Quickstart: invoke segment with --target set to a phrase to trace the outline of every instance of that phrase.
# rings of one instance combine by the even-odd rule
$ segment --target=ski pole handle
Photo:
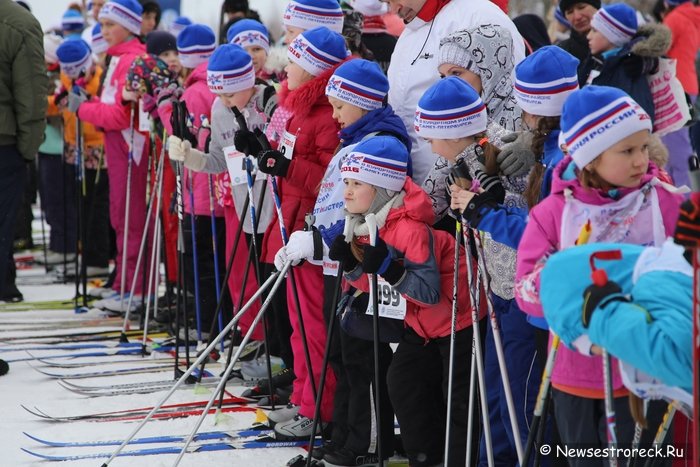
[[[238,124],[240,130],[244,130],[248,131],[248,127],[245,118],[238,108],[234,105],[231,109]]]

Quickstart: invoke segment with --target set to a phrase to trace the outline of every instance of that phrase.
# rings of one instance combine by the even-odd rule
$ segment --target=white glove
[[[286,263],[288,262],[286,248],[286,246],[283,246],[283,247],[279,249],[274,258],[274,264],[277,271],[281,271]]]
[[[171,161],[184,163],[185,167],[191,170],[199,172],[203,170],[206,163],[206,155],[197,149],[193,149],[190,142],[171,135],[168,138],[168,150]]]
[[[292,233],[285,248],[286,250],[287,259],[295,261],[294,265],[298,264],[302,260],[310,259],[314,257],[314,246],[313,231],[304,231],[300,230]]]

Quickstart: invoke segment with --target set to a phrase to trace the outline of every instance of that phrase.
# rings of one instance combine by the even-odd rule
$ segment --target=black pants
[[[202,332],[209,332],[211,328],[215,315],[218,297],[217,292],[211,218],[207,215],[195,215],[194,220],[197,258],[199,297],[201,328]],[[186,214],[183,223],[183,233],[185,244],[186,277],[188,292],[194,295],[195,291],[194,270],[194,252],[192,244],[192,215]],[[219,280],[223,281],[226,267],[225,254],[225,223],[223,217],[216,217],[217,250],[219,274]],[[224,294],[224,301],[222,305],[223,321],[224,325],[231,319],[231,311],[230,294]],[[222,281],[219,287],[223,287]]]
[[[25,161],[25,185],[17,213],[14,240],[24,241],[24,248],[33,248],[32,227],[32,222],[34,218],[32,210],[32,204],[36,203],[37,183],[37,170],[35,161]]]
[[[294,368],[294,354],[293,354],[290,340],[292,331],[287,303],[286,288],[286,279],[284,279],[276,291],[270,304],[271,309],[265,314],[268,320],[270,333],[270,354],[278,356],[283,360],[286,368]],[[263,263],[263,281],[271,275],[275,270],[274,264]],[[263,296],[268,297],[267,290]],[[298,358],[305,358],[301,354]]]
[[[443,461],[445,444],[446,405],[450,348],[450,336],[434,339],[427,343],[411,329],[408,329],[394,354],[388,374],[389,394],[400,426],[403,444],[412,467],[432,466]],[[468,404],[469,394],[473,328],[469,327],[456,333],[455,346],[450,437],[449,466],[465,466],[467,434]],[[474,413],[475,426],[480,426],[477,409]]]
[[[570,448],[607,448],[607,429],[604,403],[604,399],[591,399],[575,396],[553,389],[553,396],[556,419],[562,444]],[[614,398],[618,447],[623,448],[629,448],[633,440],[635,425],[630,413],[627,397]],[[661,422],[667,406],[665,402],[658,400],[649,402],[647,413],[648,428],[642,432],[640,448],[647,448],[651,446],[658,427]],[[599,467],[608,465],[608,460],[599,458],[567,458],[570,467]],[[671,466],[671,459],[655,459],[656,466]],[[640,466],[645,465],[646,459],[638,459],[631,465]],[[627,460],[618,458],[618,463],[623,466]]]
[[[15,145],[0,146],[0,194],[0,298],[4,295],[7,285],[6,281],[10,270],[14,271],[14,263],[12,259],[13,243],[17,210],[21,200],[25,184],[26,163],[18,151]]]
[[[330,318],[336,320],[330,349],[329,361],[336,376],[336,390],[334,398],[332,442],[340,447],[344,447],[357,454],[363,454],[369,452],[377,452],[373,446],[374,440],[372,434],[376,432],[376,419],[372,408],[375,392],[374,347],[373,341],[355,338],[341,330],[333,300],[334,290],[336,286],[336,277],[324,275],[324,316],[327,326]],[[380,429],[381,431],[383,458],[388,458],[393,454],[394,426],[394,413],[389,396],[386,378],[393,354],[390,344],[380,343],[379,348]]]

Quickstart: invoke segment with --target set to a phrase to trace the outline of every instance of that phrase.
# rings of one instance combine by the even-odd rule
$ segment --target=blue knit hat
[[[360,181],[378,187],[397,192],[403,188],[406,179],[409,155],[406,146],[397,139],[391,136],[375,136],[360,143],[346,156],[341,165],[341,176],[343,180],[348,178]]]
[[[99,20],[107,20],[112,21],[120,25],[135,35],[140,35],[143,9],[140,3],[135,0],[110,0],[101,8],[98,17]]]
[[[572,28],[570,22],[566,19],[564,15],[559,8],[555,8],[554,11],[554,19],[560,23],[561,24],[568,28]]]
[[[90,48],[84,40],[79,39],[64,41],[58,48],[56,52],[62,70],[70,79],[75,79],[79,77],[82,72],[87,72],[92,65],[92,57]]]
[[[306,30],[321,26],[324,26],[338,33],[342,32],[344,17],[342,10],[337,0],[293,0],[288,3],[283,16],[283,25],[300,28]]]
[[[487,117],[486,108],[479,95],[469,84],[457,77],[451,76],[438,81],[425,91],[419,101],[414,120],[415,129],[419,137],[430,139],[454,139],[472,136],[484,132],[487,126]]]
[[[677,6],[687,2],[691,0],[665,0],[666,2],[667,3],[672,6]]]
[[[207,61],[210,58],[216,47],[216,37],[212,29],[206,25],[198,24],[193,24],[186,27],[177,38],[177,48],[182,66],[188,68],[195,68],[202,63]]]
[[[170,32],[177,38],[182,31],[189,25],[193,24],[189,18],[183,16],[179,16],[176,20],[172,22],[170,28]]]
[[[619,47],[630,41],[636,33],[638,25],[636,13],[635,9],[624,3],[618,3],[605,6],[596,12],[591,19],[591,26],[599,32],[614,45]]]
[[[577,71],[579,60],[558,46],[546,46],[537,50],[518,64],[515,69],[515,79],[514,94],[517,102],[521,109],[530,114],[540,116],[557,116],[561,115],[563,105],[569,95],[579,88],[578,83]]]
[[[61,26],[64,31],[76,32],[80,32],[84,29],[85,23],[84,19],[81,13],[73,9],[68,9],[62,17]]]
[[[326,95],[366,110],[374,110],[383,107],[385,98],[389,89],[389,81],[376,62],[360,59],[353,59],[339,66],[329,80],[326,89]]]
[[[289,44],[287,54],[289,59],[300,66],[312,75],[317,76],[323,72],[332,68],[339,63],[346,59],[349,54],[346,45],[345,39],[340,34],[325,27],[318,27],[306,31],[296,37],[293,42]]]
[[[92,30],[91,37],[91,48],[94,54],[98,55],[106,52],[109,47],[109,45],[104,38],[101,32],[101,23],[96,23]]]
[[[227,33],[227,42],[239,45],[244,48],[246,47],[257,46],[262,47],[268,54],[270,48],[269,33],[266,27],[258,21],[251,19],[241,19],[231,26]]]
[[[218,94],[226,93],[224,94],[234,93],[255,87],[255,74],[252,59],[248,53],[240,46],[233,44],[224,44],[219,46],[209,60],[207,68],[207,83],[211,92]]]
[[[558,142],[563,143],[578,168],[582,169],[609,148],[634,133],[643,130],[652,131],[652,122],[650,116],[628,95],[620,89],[604,86],[589,85],[572,93],[564,104],[561,119],[561,131]]]

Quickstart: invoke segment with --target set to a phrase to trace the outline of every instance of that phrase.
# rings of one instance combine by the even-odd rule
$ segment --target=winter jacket
[[[319,193],[313,211],[315,218],[315,224],[328,247],[338,234],[342,233],[344,214],[344,184],[341,177],[340,168],[347,154],[351,152],[353,148],[363,140],[374,135],[391,135],[400,140],[410,152],[411,143],[402,121],[393,111],[390,105],[369,112],[339,133],[342,147],[338,150],[329,163],[320,186]],[[324,256],[323,262],[324,274],[337,276],[337,263]]]
[[[204,151],[207,139],[210,133],[211,111],[216,96],[209,90],[206,79],[207,75],[207,63],[205,62],[195,68],[185,81],[184,86],[185,90],[181,98],[186,104],[193,127],[193,131],[197,136],[198,143],[197,148]],[[210,187],[209,173],[198,173],[185,168],[183,184],[183,199],[185,212],[193,213],[189,194],[191,187],[190,182],[194,187],[194,215],[210,215],[210,200],[214,195],[213,180]],[[169,117],[172,113],[172,105],[159,110],[159,116],[168,134],[172,134],[172,128]],[[213,201],[215,216],[223,216],[223,208],[217,203]]]
[[[644,247],[636,245],[603,243],[585,245],[556,253],[547,262],[542,272],[542,301],[548,321],[567,346],[583,334],[588,334],[591,342],[606,349],[610,354],[671,386],[677,386],[691,393],[692,357],[691,347],[692,337],[692,268],[683,256],[684,249],[670,239],[660,247]],[[594,311],[587,329],[583,327],[581,316],[584,290],[591,284],[590,256],[593,252],[621,250],[622,259],[598,262],[597,267],[604,269],[609,279],[619,284],[622,291],[620,296],[628,296],[630,301],[609,301]]]
[[[583,62],[590,54],[590,50],[586,36],[582,35],[571,29],[569,38],[558,43],[557,46],[568,52],[579,60],[579,62]]]
[[[446,232],[434,230],[429,226],[435,221],[426,193],[408,177],[403,189],[404,195],[402,205],[393,207],[389,212],[384,225],[379,231],[379,236],[387,245],[393,259],[402,262],[407,274],[393,287],[407,300],[405,323],[427,341],[433,339],[449,335],[451,328],[451,320],[454,272],[454,238]],[[467,287],[459,287],[457,323],[456,330],[464,329],[472,324],[472,310]],[[369,288],[369,281],[360,264],[345,276],[354,286],[366,292]],[[459,277],[467,278],[466,262],[462,253],[459,265]],[[368,236],[356,238],[361,243],[369,243]]]
[[[671,37],[669,29],[662,25],[647,24],[640,27],[634,38],[622,47],[602,54],[602,63],[600,58],[589,55],[579,66],[578,74],[580,87],[591,84],[614,87],[623,90],[633,98],[650,116],[654,120],[655,111],[654,102],[648,82],[648,74],[641,74],[629,75],[622,64],[633,55],[645,58],[655,59],[665,55],[671,44]],[[594,71],[601,73],[588,83],[589,75]]]
[[[279,178],[279,190],[282,203],[281,207],[284,224],[288,232],[303,229],[306,214],[312,212],[325,171],[338,145],[338,124],[332,117],[332,108],[325,94],[325,88],[330,77],[338,66],[324,72],[289,92],[284,82],[280,99],[280,105],[292,113],[286,124],[286,131],[296,138],[292,156],[286,176]],[[276,253],[283,245],[276,212],[266,232],[263,243],[263,254],[268,262],[272,263]]]
[[[523,40],[512,21],[495,5],[487,0],[452,0],[438,12],[433,21],[426,22],[417,17],[407,24],[397,43],[391,58],[388,74],[390,86],[388,100],[407,128],[413,144],[411,158],[413,162],[414,181],[421,185],[437,159],[427,142],[417,137],[414,127],[414,116],[419,99],[428,88],[439,79],[437,60],[440,40],[451,33],[487,24],[499,24],[510,31],[513,39],[514,60],[516,64],[525,57]]]
[[[700,46],[700,8],[691,2],[686,2],[674,8],[664,19],[663,23],[671,30],[673,39],[671,47],[668,51],[668,57],[677,59],[676,74],[686,93],[695,96],[699,94],[698,79],[695,63]]]
[[[530,211],[530,216],[518,249],[516,271],[516,300],[524,312],[539,317],[544,316],[540,299],[540,274],[547,258],[557,251],[561,250],[562,215],[566,204],[565,190],[570,190],[574,199],[586,204],[594,206],[608,205],[627,196],[637,195],[641,187],[652,181],[659,171],[651,161],[647,172],[638,188],[621,188],[608,193],[598,189],[586,189],[580,183],[573,169],[574,165],[570,158],[566,158],[555,168],[551,194]],[[581,388],[594,391],[602,390],[602,359],[598,357],[587,357],[567,348],[559,348],[552,379],[553,385]],[[673,234],[681,200],[680,195],[672,193],[662,186],[657,184],[650,189],[655,191],[658,198],[660,210],[663,216],[661,229],[668,235]],[[622,388],[618,372],[614,370],[614,388]]]
[[[83,144],[85,148],[103,147],[103,133],[92,124],[88,122],[82,122],[82,132]],[[64,127],[64,140],[66,144],[72,145],[76,145],[76,115],[65,108],[62,112]],[[98,92],[103,72],[100,66],[96,66],[90,81],[85,84],[85,91],[91,96],[96,96]],[[60,78],[62,87],[69,92],[72,92],[73,82],[65,73],[61,73]],[[50,103],[50,108],[55,106],[55,104]]]
[[[33,160],[42,141],[46,123],[45,116],[47,105],[46,99],[48,82],[43,51],[43,36],[40,24],[31,13],[11,0],[0,0],[0,85],[0,145],[15,145],[24,159]]]
[[[216,98],[211,108],[211,140],[205,164],[202,172],[212,174],[226,173],[228,170],[225,153],[228,147],[235,151],[234,138],[235,134],[239,127],[232,110],[224,105],[220,98]],[[242,212],[248,192],[247,182],[232,185],[230,191],[233,198],[233,204],[239,217],[243,222],[243,230],[247,233],[253,233],[249,212]],[[263,91],[264,86],[256,86],[256,93],[241,111],[248,127],[251,131],[257,128],[262,129],[266,121],[264,115],[256,110],[254,102],[257,95]],[[258,219],[258,226],[257,233],[265,232],[272,219],[273,207],[272,195],[266,193],[263,206],[255,206]],[[258,203],[261,190],[267,190],[265,174],[258,173],[254,186],[254,204]],[[224,193],[219,195],[226,197],[229,195]]]

